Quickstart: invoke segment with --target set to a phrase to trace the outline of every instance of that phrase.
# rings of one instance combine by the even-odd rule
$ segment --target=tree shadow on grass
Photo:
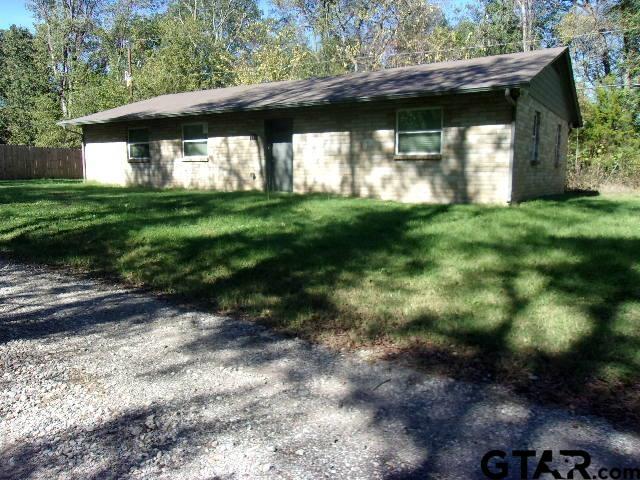
[[[427,222],[448,210],[446,206],[426,207],[418,211],[401,207],[372,209],[366,204],[355,204],[350,212],[336,215],[326,211],[316,224],[304,218],[306,205],[327,196],[277,195],[267,199],[263,194],[232,193],[228,194],[177,191],[161,192],[136,189],[124,196],[116,189],[114,197],[108,196],[113,189],[89,186],[87,191],[67,192],[65,188],[59,189],[68,197],[64,200],[82,205],[83,212],[66,212],[52,219],[48,214],[38,215],[17,226],[8,226],[4,233],[15,232],[0,247],[6,252],[43,262],[64,264],[76,262],[90,270],[116,275],[130,272],[136,283],[166,290],[185,300],[196,300],[202,304],[219,305],[220,297],[227,297],[225,307],[244,308],[240,299],[250,292],[274,300],[263,305],[279,315],[294,316],[303,308],[336,315],[322,291],[343,276],[356,278],[363,272],[375,268],[373,256],[380,254],[381,259],[398,251],[410,251],[416,243],[403,235],[409,221]],[[202,219],[212,219],[214,226],[188,235],[159,234],[136,238],[137,233],[146,229],[172,229],[189,228]],[[12,198],[14,204],[52,201],[52,191],[28,191]],[[231,229],[218,229],[215,223],[218,218],[234,222]],[[243,227],[256,219],[267,222],[266,229]],[[210,273],[221,270],[226,272],[214,277]],[[312,295],[315,286],[320,293]]]
[[[149,190],[51,184],[39,188],[27,184],[0,189],[0,203],[13,209],[9,216],[21,220],[0,231],[0,251],[39,262],[76,266],[170,294],[180,300],[257,317],[277,327],[315,337],[351,331],[361,343],[387,342],[392,356],[407,354],[425,368],[460,377],[504,382],[534,397],[591,409],[615,419],[638,418],[638,306],[640,238],[590,229],[594,221],[628,220],[640,212],[640,205],[599,198],[571,196],[525,203],[512,209],[470,206],[413,206],[313,196]],[[563,327],[566,339],[552,347],[554,333],[543,330]],[[557,233],[573,224],[585,227]],[[438,311],[431,303],[445,303]],[[567,332],[576,321],[576,333]]]
[[[627,428],[640,429],[640,340],[635,333],[639,327],[640,273],[637,269],[640,240],[618,237],[602,238],[544,235],[533,231],[519,237],[519,241],[511,245],[475,242],[471,249],[499,252],[503,267],[493,271],[483,270],[483,279],[499,278],[507,307],[501,322],[493,328],[443,329],[443,324],[456,323],[456,319],[449,319],[427,315],[417,316],[395,334],[427,337],[435,332],[449,339],[451,348],[425,345],[418,341],[405,350],[392,352],[387,358],[404,358],[424,368],[476,381],[499,381],[536,400],[558,403],[584,411],[601,414]],[[579,312],[579,320],[588,326],[579,328],[576,324],[576,335],[564,342],[565,348],[555,350],[543,344],[533,344],[526,349],[514,345],[514,331],[524,322],[531,321],[528,309],[540,299],[534,294],[522,295],[519,283],[523,277],[537,277],[544,286],[538,294],[543,295],[552,294],[559,308]],[[552,250],[563,260],[532,262],[522,261],[529,256],[542,255]],[[561,325],[556,323],[558,311],[550,309],[547,317],[536,315],[534,321],[546,322],[550,329]],[[540,337],[547,338],[568,333],[550,331]],[[474,315],[472,309],[462,315]]]

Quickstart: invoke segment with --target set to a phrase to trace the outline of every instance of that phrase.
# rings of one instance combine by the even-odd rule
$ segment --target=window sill
[[[141,164],[148,163],[152,162],[150,158],[141,158],[139,159],[128,159],[128,163],[137,164]]]
[[[436,160],[442,160],[442,154],[431,154],[409,155],[397,154],[393,156],[395,161],[413,161]]]
[[[209,160],[208,156],[192,156],[190,157],[182,157],[181,160],[183,162],[208,162]]]

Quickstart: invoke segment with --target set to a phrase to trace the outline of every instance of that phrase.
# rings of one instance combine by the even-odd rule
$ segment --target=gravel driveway
[[[619,432],[600,419],[575,416],[566,411],[532,405],[492,386],[477,386],[445,378],[429,376],[383,362],[371,363],[354,355],[341,355],[300,340],[283,338],[253,324],[173,306],[154,297],[93,281],[0,259],[0,478],[148,478],[211,479],[260,478],[311,479],[334,478],[483,478],[479,466],[482,455],[490,449],[584,449],[592,455],[593,465],[610,467],[640,466],[640,439],[635,435]],[[519,477],[514,463],[510,477]]]

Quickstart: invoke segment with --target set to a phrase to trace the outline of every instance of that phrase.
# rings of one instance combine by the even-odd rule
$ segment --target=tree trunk
[[[522,50],[525,52],[530,51],[532,47],[532,37],[534,18],[533,0],[516,0],[516,4],[519,6],[521,27],[522,43]]]

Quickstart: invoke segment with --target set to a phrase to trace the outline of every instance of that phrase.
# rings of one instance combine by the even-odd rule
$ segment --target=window
[[[149,134],[148,128],[130,128],[128,132],[128,159],[134,161],[144,161],[150,159]]]
[[[540,131],[541,113],[538,111],[536,111],[534,116],[532,140],[531,164],[539,164],[539,147]]]
[[[414,109],[400,110],[397,112],[396,137],[396,155],[427,155],[440,154],[442,146],[442,108],[430,108],[428,109]]]
[[[557,127],[556,132],[555,155],[554,160],[554,164],[557,169],[560,165],[561,147],[562,132],[562,128],[561,124],[558,124]]]
[[[200,157],[207,156],[207,148],[208,140],[206,123],[193,123],[189,124],[184,124],[182,128],[183,146],[183,157]]]

